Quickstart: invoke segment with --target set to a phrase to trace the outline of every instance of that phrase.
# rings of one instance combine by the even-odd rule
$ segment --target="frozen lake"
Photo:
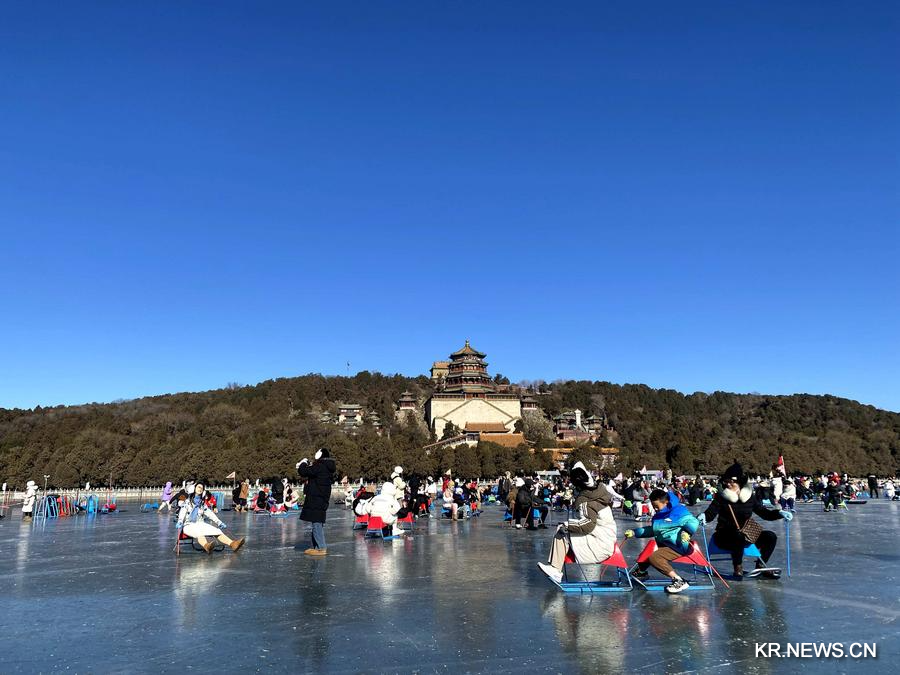
[[[362,531],[351,531],[351,513],[336,505],[329,510],[327,559],[312,559],[304,555],[308,528],[294,516],[283,518],[223,512],[232,536],[247,536],[245,548],[208,555],[185,548],[178,558],[172,551],[175,529],[171,516],[140,512],[138,503],[125,504],[119,514],[62,518],[34,527],[20,523],[18,510],[0,522],[0,672],[230,672],[255,670],[353,672],[684,672],[801,672],[896,672],[900,655],[900,503],[881,501],[826,515],[818,505],[800,505],[791,532],[793,575],[791,579],[733,582],[730,588],[671,596],[634,590],[631,594],[563,595],[535,566],[546,558],[553,529],[529,532],[501,528],[502,507],[488,507],[481,518],[466,522],[419,519],[415,536],[396,541],[364,540]],[[756,659],[755,642],[877,642],[876,660]],[[778,521],[779,543],[771,563],[784,563],[783,525]],[[645,542],[628,541],[622,550],[631,563]],[[635,522],[619,521],[620,533]]]

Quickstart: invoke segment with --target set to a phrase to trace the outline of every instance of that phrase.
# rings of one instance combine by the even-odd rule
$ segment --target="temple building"
[[[554,430],[558,440],[580,442],[599,440],[604,430],[610,429],[605,416],[592,415],[582,418],[582,410],[577,410],[564,412],[554,418]]]
[[[449,371],[449,361],[435,361],[432,366],[431,371],[431,380],[437,385],[442,385],[444,379],[447,375]]]
[[[397,415],[398,419],[405,415],[407,413],[411,413],[415,414],[417,410],[417,399],[410,391],[404,391],[401,396],[398,402],[398,408]]]
[[[446,426],[451,423],[463,433],[470,424],[501,425],[509,434],[513,432],[517,421],[521,419],[522,403],[518,394],[498,392],[487,371],[486,354],[474,349],[467,340],[464,347],[450,355],[450,362],[436,362],[431,373],[436,385],[435,392],[426,403],[425,411],[427,423],[438,439],[442,438]],[[434,378],[437,371],[441,377]],[[498,426],[492,427],[499,430]]]

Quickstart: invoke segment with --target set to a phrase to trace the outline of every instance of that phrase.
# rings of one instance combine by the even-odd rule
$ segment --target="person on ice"
[[[585,564],[599,563],[607,559],[613,552],[617,534],[616,524],[611,509],[613,498],[606,485],[597,482],[589,473],[582,462],[577,462],[570,471],[570,480],[576,492],[572,517],[558,527],[552,543],[549,561],[545,563],[538,563],[539,568],[552,580],[557,584],[561,582],[566,555],[570,552],[578,563]]]
[[[404,535],[404,531],[397,526],[396,522],[401,506],[397,498],[397,491],[395,485],[391,482],[385,482],[382,486],[380,493],[373,497],[366,505],[367,512],[370,517],[380,517],[383,523],[383,537]]]
[[[29,480],[26,484],[26,489],[22,507],[23,518],[23,522],[31,522],[38,488],[34,480]]]
[[[625,530],[625,537],[654,538],[658,547],[645,562],[639,563],[638,568],[634,573],[635,578],[642,579],[648,576],[648,569],[651,565],[662,574],[673,580],[665,589],[667,593],[678,593],[688,589],[688,584],[672,566],[672,561],[688,553],[692,536],[697,530],[700,523],[679,500],[675,492],[654,489],[648,497],[655,511],[650,525],[632,530]]]
[[[829,476],[824,492],[824,511],[827,512],[838,509],[843,500],[843,492],[841,487],[839,475],[835,472]]]
[[[352,503],[352,509],[355,515],[360,516],[368,514],[368,504],[375,495],[363,486],[357,492]]]
[[[698,517],[701,524],[710,523],[718,517],[717,525],[711,540],[718,548],[731,552],[735,578],[743,578],[743,551],[748,542],[741,530],[754,514],[767,521],[773,521],[783,519],[790,521],[794,518],[791,512],[765,508],[756,498],[739,463],[735,463],[723,473],[721,479],[722,489],[718,491],[709,508]],[[764,569],[776,546],[778,536],[773,532],[764,529],[754,543],[763,557],[756,562],[756,568]],[[777,577],[777,573],[762,573],[766,576]]]
[[[522,528],[521,520],[526,518],[526,524],[530,519],[532,499],[531,487],[523,476],[517,476],[515,482],[515,494],[513,504],[513,513],[516,530]]]
[[[209,554],[213,553],[214,543],[208,539],[213,537],[236,552],[244,543],[244,538],[233,540],[222,532],[227,527],[207,505],[204,485],[198,482],[194,487],[194,495],[182,501],[178,517],[177,526],[188,537],[195,538],[204,550]]]
[[[795,511],[795,502],[797,495],[796,487],[792,479],[788,478],[784,482],[784,486],[779,501],[782,509],[790,511]]]
[[[293,489],[287,478],[283,478],[284,490],[284,506],[286,510],[292,510],[299,501],[299,496],[296,490]]]
[[[284,503],[285,488],[286,480],[276,476],[271,479],[271,496],[275,503],[272,505],[271,512],[276,513],[281,512],[285,510]]]
[[[390,478],[395,487],[397,496],[401,496],[406,488],[406,483],[403,477],[403,468],[399,465],[394,467],[393,471],[391,474]]]
[[[171,510],[171,505],[170,503],[173,497],[173,491],[172,482],[168,481],[164,488],[160,499],[160,503],[158,508],[158,512],[162,512],[164,510]]]
[[[305,458],[296,464],[297,471],[301,478],[305,479],[304,500],[299,519],[311,523],[311,538],[312,546],[305,550],[305,554],[312,556],[327,556],[327,548],[324,530],[327,510],[330,504],[331,492],[336,470],[336,465],[327,448],[320,448],[315,454],[313,463]]]

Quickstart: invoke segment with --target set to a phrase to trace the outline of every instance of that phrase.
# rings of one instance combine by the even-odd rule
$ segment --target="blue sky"
[[[510,379],[597,378],[691,391],[827,392],[900,411],[900,231],[900,68],[900,5],[891,2],[699,3],[319,3],[82,3],[64,5],[9,4],[0,9],[0,312],[0,407],[69,404],[218,387],[310,372],[380,371],[418,374],[469,339]]]

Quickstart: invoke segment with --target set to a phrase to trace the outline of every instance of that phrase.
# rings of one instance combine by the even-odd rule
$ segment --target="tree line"
[[[476,447],[434,448],[428,454],[421,449],[434,441],[422,423],[395,418],[396,402],[403,391],[411,391],[422,403],[432,391],[430,379],[362,372],[352,377],[327,377],[315,374],[267,381],[253,386],[230,385],[220,390],[149,397],[116,403],[17,410],[0,409],[0,480],[18,486],[49,473],[53,485],[108,484],[139,486],[192,477],[218,482],[234,470],[239,477],[294,476],[294,463],[325,445],[333,451],[341,475],[377,480],[387,477],[395,464],[421,475],[435,475],[449,469],[461,477],[494,476],[507,470],[548,468],[551,464],[552,435],[547,420],[525,420],[524,430],[536,453],[525,446],[511,449],[485,442]],[[537,399],[547,417],[577,408],[588,414],[605,415],[616,432],[600,440],[600,445],[614,443],[620,447],[618,471],[671,466],[676,473],[715,473],[736,458],[752,471],[767,472],[779,454],[783,454],[789,471],[818,472],[832,470],[887,475],[896,473],[900,448],[900,415],[832,396],[773,396],[720,393],[689,395],[637,385],[617,385],[604,382],[573,381],[542,384]],[[352,435],[319,419],[322,412],[336,412],[337,402],[355,402],[378,414],[384,426],[379,430],[367,422]],[[598,460],[598,448],[588,444],[575,449],[577,456],[588,461]]]

